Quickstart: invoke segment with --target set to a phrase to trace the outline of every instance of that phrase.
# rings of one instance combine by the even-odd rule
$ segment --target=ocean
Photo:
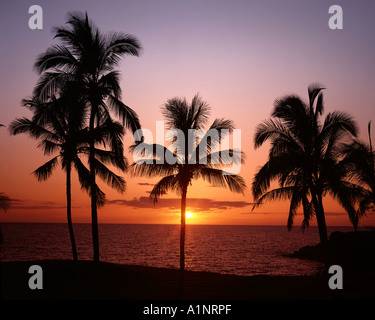
[[[247,226],[203,225],[187,225],[186,234],[186,269],[194,271],[206,271],[219,273],[250,276],[262,274],[267,275],[312,275],[317,273],[323,268],[322,264],[318,262],[288,257],[287,255],[304,246],[317,244],[319,240],[317,227],[311,227],[303,233],[300,228],[296,227],[289,231],[284,226]],[[175,225],[99,224],[100,260],[107,262],[155,267],[179,268],[179,239],[180,225]],[[0,251],[0,260],[5,261],[24,261],[44,259],[72,259],[69,235],[67,224],[41,223],[2,223],[3,242]],[[91,224],[74,224],[74,229],[79,260],[92,260]],[[352,231],[353,227],[328,228],[329,234],[333,231]]]

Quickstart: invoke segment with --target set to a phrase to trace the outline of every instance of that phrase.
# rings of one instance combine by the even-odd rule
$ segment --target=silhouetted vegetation
[[[105,174],[101,174],[102,163],[96,158],[102,159],[108,156],[97,150],[95,145],[97,141],[106,141],[112,153],[110,162],[122,171],[126,170],[126,162],[123,153],[123,145],[122,140],[123,132],[122,125],[127,127],[134,131],[140,128],[139,120],[135,112],[121,101],[120,74],[116,69],[122,57],[128,55],[138,56],[140,51],[139,41],[133,36],[119,32],[104,34],[91,22],[86,14],[77,12],[69,14],[67,21],[68,27],[56,29],[55,39],[61,40],[61,44],[52,46],[39,56],[34,66],[36,70],[41,76],[39,81],[34,90],[34,95],[42,99],[47,99],[58,91],[69,81],[74,81],[80,89],[81,99],[85,104],[88,114],[88,131],[89,145],[88,149],[89,157],[90,187],[93,247],[95,261],[99,261],[99,245],[97,209],[101,197],[96,186],[96,179],[97,173],[119,191],[124,191],[124,180],[118,176],[111,174],[108,170]],[[114,121],[109,113],[111,109],[121,120],[123,125]],[[108,131],[111,127],[114,131]]]
[[[0,193],[0,210],[6,211],[10,208],[12,200],[8,196],[3,193]],[[2,235],[1,228],[0,229],[0,245],[2,242]],[[1,227],[1,224],[0,226]]]
[[[150,198],[157,202],[158,198],[171,190],[176,192],[181,198],[181,224],[180,247],[180,269],[185,270],[185,224],[186,200],[188,187],[194,179],[203,179],[211,184],[223,187],[227,187],[234,192],[242,193],[245,188],[245,183],[241,176],[237,175],[225,174],[225,170],[219,168],[230,164],[232,160],[237,163],[242,161],[240,150],[218,150],[219,146],[225,130],[229,133],[235,128],[232,121],[224,119],[216,119],[209,128],[218,130],[218,135],[209,137],[210,130],[200,139],[198,139],[199,130],[204,128],[208,121],[210,107],[196,94],[190,105],[185,99],[175,98],[168,100],[161,110],[167,122],[167,128],[171,130],[180,130],[183,140],[174,139],[176,152],[163,145],[154,144],[149,147],[150,153],[140,147],[140,152],[144,152],[144,158],[131,165],[132,173],[137,176],[154,177],[163,177],[159,182],[155,184],[150,194]],[[231,160],[224,155],[232,155]],[[170,163],[164,159],[174,159]],[[217,157],[217,163],[212,160]],[[194,136],[188,139],[189,134]]]
[[[132,175],[150,178],[161,177],[149,195],[155,204],[161,196],[172,190],[181,198],[180,269],[185,270],[185,247],[187,192],[194,180],[201,179],[213,185],[228,188],[232,192],[243,193],[246,187],[242,176],[225,171],[226,166],[243,162],[243,153],[236,149],[220,150],[222,139],[234,131],[234,122],[226,119],[215,119],[204,135],[199,135],[208,123],[210,112],[209,105],[197,95],[189,102],[183,98],[174,98],[167,101],[161,110],[169,130],[175,130],[176,134],[169,145],[149,144],[141,140],[130,149],[143,158],[129,166],[124,154],[123,140],[126,128],[134,133],[141,128],[140,121],[135,111],[123,103],[120,82],[119,64],[125,56],[140,56],[141,46],[137,37],[120,32],[103,33],[88,17],[87,13],[73,12],[68,15],[65,27],[56,28],[54,36],[61,43],[51,46],[37,58],[34,67],[39,76],[31,98],[21,101],[33,114],[31,119],[25,117],[16,119],[8,126],[12,135],[24,133],[39,141],[38,147],[48,156],[55,156],[33,172],[40,182],[51,177],[59,163],[66,174],[67,216],[73,259],[78,260],[73,228],[71,204],[71,177],[73,167],[77,171],[80,185],[90,195],[93,251],[93,261],[100,261],[98,222],[98,207],[103,206],[106,199],[97,182],[97,177],[122,194],[127,187],[123,177],[114,173],[109,165],[125,173],[129,168]],[[276,100],[270,118],[257,126],[254,138],[255,150],[268,141],[270,146],[267,162],[257,171],[252,182],[252,192],[255,202],[253,210],[268,201],[290,200],[287,228],[292,228],[299,207],[303,210],[302,228],[307,228],[315,216],[319,230],[320,244],[313,249],[313,254],[324,248],[336,250],[337,238],[343,239],[342,234],[335,234],[329,246],[323,199],[329,194],[345,209],[354,228],[358,227],[359,219],[375,208],[375,156],[368,124],[369,144],[357,139],[358,129],[354,119],[344,112],[336,111],[324,115],[323,87],[318,84],[308,86],[308,102],[303,101],[299,96],[289,95]],[[0,209],[5,211],[10,207],[12,199],[0,192]],[[344,239],[346,243],[355,238],[358,242],[375,237],[369,233],[359,240],[355,233]],[[272,182],[277,182],[279,187],[271,189]],[[217,130],[218,135],[212,135],[210,130]],[[179,139],[178,132],[182,133],[183,139]]]
[[[255,148],[259,148],[265,141],[270,141],[271,145],[267,162],[257,172],[253,180],[252,190],[256,203],[256,207],[269,200],[290,199],[290,206],[287,227],[291,228],[299,206],[302,205],[304,217],[302,227],[308,227],[313,216],[316,216],[321,242],[327,242],[327,231],[323,203],[323,196],[330,193],[348,213],[350,220],[355,226],[358,221],[355,208],[356,198],[356,192],[360,191],[360,187],[346,179],[348,173],[348,168],[339,162],[344,155],[340,147],[346,137],[351,138],[357,135],[357,126],[352,117],[342,112],[336,111],[327,114],[323,122],[322,117],[324,110],[322,87],[316,84],[308,87],[309,100],[307,104],[297,96],[291,95],[276,100],[271,118],[258,125],[254,139]],[[269,191],[271,181],[277,179],[280,187]]]
[[[347,167],[348,178],[358,184],[362,187],[361,192],[356,193],[358,200],[357,218],[360,218],[364,216],[369,212],[373,212],[375,203],[375,156],[371,138],[371,122],[368,123],[368,143],[367,143],[356,138],[352,143],[343,145],[342,152],[345,156],[341,163]]]
[[[80,98],[80,90],[75,83],[68,83],[61,93],[59,98],[53,97],[44,103],[40,98],[34,97],[28,100],[23,100],[23,105],[27,107],[33,112],[33,116],[31,120],[26,118],[20,118],[13,121],[10,126],[10,132],[15,135],[25,133],[34,138],[40,140],[38,146],[43,150],[45,155],[50,155],[59,150],[57,155],[33,172],[39,181],[43,181],[49,178],[52,174],[54,169],[60,161],[63,169],[66,173],[67,218],[74,261],[78,259],[74,236],[71,213],[71,172],[72,166],[76,167],[81,187],[91,194],[90,173],[82,161],[81,157],[89,154],[88,149],[89,133],[85,122],[87,109]],[[96,149],[96,157],[103,161],[97,170],[100,175],[104,177],[111,177],[117,183],[108,183],[112,186],[115,185],[119,190],[123,191],[125,183],[122,177],[116,175],[103,164],[106,163],[114,163],[117,156],[111,151]],[[108,135],[116,129],[104,124],[98,127],[102,135]],[[95,189],[98,196],[98,205],[103,205],[105,201],[105,195],[96,184]],[[96,136],[96,144],[100,143],[102,136]],[[122,128],[120,125],[118,135],[122,136]]]

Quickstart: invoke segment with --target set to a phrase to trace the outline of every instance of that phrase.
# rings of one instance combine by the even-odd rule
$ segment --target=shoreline
[[[1,300],[8,300],[29,299],[36,300],[109,300],[239,300],[315,300],[348,299],[375,299],[375,272],[344,272],[344,290],[331,290],[328,285],[328,281],[331,275],[325,274],[310,276],[272,276],[266,275],[244,276],[230,275],[207,272],[184,271],[184,285],[181,293],[180,270],[172,269],[117,264],[106,262],[95,262],[87,260],[78,261],[68,260],[39,260],[37,261],[26,261],[0,262],[0,274]],[[42,267],[43,273],[43,290],[31,290],[28,286],[28,282],[32,274],[27,273],[31,265],[38,265]]]

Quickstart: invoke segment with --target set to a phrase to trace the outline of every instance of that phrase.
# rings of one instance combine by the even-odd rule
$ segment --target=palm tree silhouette
[[[347,174],[347,168],[339,163],[340,156],[339,147],[346,137],[357,136],[357,127],[354,121],[349,115],[337,111],[327,114],[323,123],[321,119],[324,109],[322,87],[316,83],[308,87],[309,100],[308,104],[302,101],[298,96],[290,95],[275,101],[274,108],[270,119],[262,122],[256,129],[254,140],[255,149],[259,147],[269,139],[271,145],[267,162],[256,172],[252,187],[253,195],[256,201],[253,209],[268,200],[290,199],[290,206],[287,227],[291,229],[297,209],[302,204],[304,217],[302,227],[308,227],[311,219],[315,214],[317,221],[321,243],[327,242],[327,231],[323,203],[323,196],[329,193],[343,206],[348,213],[351,221],[355,223],[355,216],[353,192],[357,190],[357,186],[344,179]],[[278,179],[280,187],[269,191],[271,180]]]
[[[0,209],[5,211],[9,209],[11,203],[11,199],[3,193],[0,192]]]
[[[83,123],[83,108],[69,108],[69,113],[61,108],[64,104],[62,98],[58,99],[54,98],[48,102],[44,102],[34,96],[31,100],[23,100],[23,105],[27,107],[34,112],[33,119],[23,118],[19,118],[13,121],[10,126],[10,130],[11,134],[15,135],[23,133],[27,133],[34,138],[42,140],[37,147],[43,148],[45,156],[53,153],[60,149],[60,153],[34,171],[34,174],[40,182],[49,178],[61,158],[62,167],[66,172],[67,219],[72,250],[73,259],[78,260],[71,215],[71,171],[72,163],[76,163],[76,167],[80,168],[80,172],[84,166],[78,156],[79,143],[77,139],[77,135]],[[80,119],[71,122],[73,112],[75,113],[75,117]],[[81,173],[80,177],[81,181],[85,175]]]
[[[217,130],[218,135],[209,138],[209,130],[199,141],[199,132],[207,122],[209,114],[209,108],[206,102],[202,101],[197,94],[190,104],[185,99],[175,98],[168,100],[161,110],[167,121],[167,129],[179,131],[185,139],[179,141],[174,138],[174,151],[167,147],[156,144],[148,145],[149,148],[137,146],[133,146],[133,151],[143,155],[143,159],[135,161],[130,167],[133,175],[138,176],[155,177],[160,176],[164,177],[155,184],[150,194],[150,198],[156,203],[158,198],[168,191],[173,190],[181,197],[181,222],[180,245],[180,271],[185,270],[185,224],[186,202],[188,187],[194,179],[203,179],[211,184],[228,187],[233,192],[242,193],[246,186],[241,176],[227,174],[221,167],[230,164],[230,160],[227,155],[232,156],[233,161],[237,163],[242,161],[240,151],[233,149],[221,151],[216,150],[219,145],[224,134],[222,130],[232,131],[234,127],[232,121],[224,119],[217,119],[210,125],[210,130]],[[217,156],[218,162],[212,161]],[[148,146],[144,141],[142,146]],[[187,139],[190,133],[191,139]]]
[[[60,160],[62,167],[66,174],[67,218],[72,249],[73,259],[78,260],[71,214],[71,171],[73,164],[77,171],[80,183],[82,188],[86,190],[91,194],[92,190],[89,171],[83,163],[80,157],[82,155],[88,155],[88,147],[89,133],[87,128],[82,127],[85,125],[86,109],[79,99],[79,89],[72,90],[73,85],[69,90],[65,90],[60,98],[53,97],[46,103],[35,97],[28,100],[23,100],[23,104],[31,110],[34,114],[32,119],[20,118],[13,121],[10,126],[10,132],[15,135],[22,133],[27,133],[34,138],[42,140],[38,146],[43,149],[45,155],[49,155],[59,150],[59,154],[35,170],[34,174],[40,182],[49,178]],[[122,192],[124,191],[125,185],[125,181],[111,171],[99,160],[95,158],[97,165],[97,171],[100,176],[104,177],[111,186]],[[101,150],[96,148],[96,156],[105,161],[115,165],[124,171],[126,167],[126,160],[118,161],[118,156],[114,151]],[[96,130],[101,130],[99,139],[103,139],[105,131],[107,131],[107,136],[106,140],[111,140],[114,129],[103,126],[97,126]],[[98,197],[98,205],[103,205],[105,201],[105,195],[95,184],[95,191]],[[117,130],[120,130],[117,143],[121,145],[122,129],[121,124]]]
[[[358,219],[365,215],[370,210],[374,210],[375,202],[375,153],[372,145],[371,132],[371,120],[368,124],[368,136],[369,142],[367,143],[356,138],[351,144],[344,144],[341,151],[345,156],[342,161],[343,165],[347,167],[348,174],[348,178],[357,182],[361,186],[363,186],[361,190],[356,193],[358,200],[358,204],[357,217]]]
[[[5,212],[8,210],[11,205],[12,201],[12,199],[8,197],[8,196],[3,193],[0,192],[0,210],[3,210]],[[0,245],[1,245],[3,238],[2,239],[1,223],[0,225]]]
[[[140,128],[139,120],[135,112],[121,101],[120,73],[115,70],[123,56],[129,55],[138,56],[141,49],[139,42],[134,36],[118,32],[114,33],[104,34],[89,20],[87,14],[75,12],[69,14],[67,22],[68,28],[57,28],[55,38],[61,40],[62,45],[53,45],[44,53],[39,56],[34,66],[37,71],[42,74],[39,82],[34,91],[35,96],[47,97],[54,93],[61,84],[72,79],[80,83],[81,93],[84,98],[89,109],[89,132],[94,133],[100,119],[105,116],[110,123],[111,120],[109,110],[113,111],[121,120],[123,124],[134,132]],[[91,211],[94,260],[99,262],[99,244],[97,210],[98,196],[92,187],[91,198]],[[90,182],[93,187],[96,183],[96,174],[97,170],[95,158],[95,142],[92,134],[89,149]]]

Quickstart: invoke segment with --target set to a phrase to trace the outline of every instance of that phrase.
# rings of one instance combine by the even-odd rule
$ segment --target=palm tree
[[[199,130],[203,129],[208,120],[209,110],[207,103],[202,101],[197,94],[190,104],[185,99],[175,98],[168,100],[161,110],[167,121],[167,127],[171,130],[179,130],[183,135],[183,140],[174,139],[174,151],[167,147],[156,144],[148,145],[144,142],[132,149],[145,157],[131,165],[132,174],[138,176],[155,177],[160,176],[164,177],[155,184],[150,194],[150,198],[156,203],[158,198],[168,191],[173,190],[181,197],[181,221],[180,244],[180,270],[183,271],[185,267],[185,224],[186,202],[188,187],[194,179],[203,179],[211,184],[228,187],[231,191],[241,193],[245,188],[245,183],[241,176],[227,174],[221,167],[230,164],[230,159],[225,155],[230,155],[236,163],[241,162],[241,152],[233,149],[221,151],[216,150],[225,134],[223,130],[232,131],[234,127],[232,121],[224,119],[216,119],[209,128],[213,131],[217,129],[218,135],[209,138],[210,130],[199,140]],[[217,161],[213,161],[216,156]]]
[[[38,58],[34,66],[37,71],[42,74],[41,78],[34,91],[35,96],[47,97],[54,93],[59,86],[66,81],[74,80],[80,82],[81,92],[89,109],[89,130],[91,134],[91,139],[89,146],[90,185],[96,186],[96,174],[97,170],[95,158],[95,143],[93,134],[102,117],[106,117],[107,121],[111,121],[109,110],[113,111],[122,121],[123,125],[134,131],[140,128],[139,120],[135,112],[121,101],[121,89],[119,83],[120,73],[115,70],[123,56],[129,55],[138,56],[141,49],[139,42],[134,36],[118,32],[114,33],[104,34],[88,19],[87,13],[84,15],[78,12],[69,14],[67,22],[69,28],[57,28],[55,38],[61,40],[62,44],[52,46]],[[99,261],[99,245],[97,211],[98,196],[92,187],[91,198],[92,235],[95,261]]]
[[[365,215],[370,210],[374,210],[375,202],[375,153],[372,145],[371,134],[371,120],[368,124],[368,135],[369,143],[364,142],[356,138],[351,144],[344,144],[341,151],[345,156],[341,163],[348,167],[348,179],[353,180],[361,186],[363,186],[362,192],[357,192],[358,200],[357,218],[358,219]]]
[[[13,200],[6,195],[5,194],[0,192],[0,210],[3,210],[5,212],[8,210]],[[0,230],[0,245],[2,242],[2,236],[1,227]]]
[[[49,155],[60,149],[60,153],[34,171],[34,174],[40,182],[49,178],[60,160],[62,167],[66,174],[67,218],[72,249],[73,259],[78,260],[71,215],[71,171],[73,164],[77,171],[80,183],[82,188],[92,193],[91,188],[89,171],[82,162],[80,155],[88,154],[88,129],[84,128],[85,108],[78,98],[79,90],[73,91],[71,87],[70,90],[66,90],[59,99],[53,98],[47,102],[44,102],[35,97],[29,100],[23,100],[24,105],[34,112],[34,116],[31,120],[26,118],[19,118],[12,122],[10,128],[11,134],[27,133],[34,138],[42,140],[38,146],[43,149],[45,155]],[[105,165],[95,158],[98,173],[107,179],[113,187],[123,192],[125,187],[125,183],[123,179],[112,172]],[[126,160],[119,161],[118,155],[112,151],[102,150],[96,148],[96,155],[106,162],[110,162],[124,171],[126,167]],[[98,205],[103,205],[106,197],[96,184],[95,189],[98,196]],[[102,130],[100,139],[103,139],[103,132],[109,131],[107,140],[113,139],[113,137],[109,138],[114,130],[113,128],[107,129],[104,124],[96,128]],[[119,140],[117,143],[122,144],[121,140],[122,134],[122,127],[120,126]]]
[[[11,199],[3,193],[0,193],[0,209],[6,211],[9,209],[11,203]]]
[[[327,242],[327,231],[323,203],[323,196],[329,193],[343,206],[348,213],[351,221],[355,224],[354,196],[357,186],[345,180],[347,173],[347,168],[338,161],[342,155],[340,151],[340,144],[348,137],[357,136],[357,127],[353,119],[346,113],[335,111],[326,115],[323,123],[321,118],[324,112],[322,87],[316,83],[308,87],[309,100],[308,104],[302,101],[298,96],[290,95],[275,101],[274,108],[270,119],[262,122],[256,129],[254,140],[255,148],[260,148],[268,139],[271,144],[267,162],[256,173],[252,186],[252,190],[256,203],[253,209],[268,200],[290,199],[290,206],[287,227],[291,229],[298,206],[302,205],[304,217],[302,227],[308,227],[311,219],[315,214],[317,221],[321,243]],[[277,178],[280,187],[269,191],[271,181]]]
[[[60,153],[34,171],[34,174],[39,181],[44,181],[50,177],[60,158],[61,158],[62,167],[66,172],[67,219],[72,250],[73,260],[78,260],[71,215],[71,171],[72,163],[76,163],[79,168],[85,167],[78,156],[79,144],[77,140],[77,135],[82,126],[83,108],[69,108],[70,113],[66,113],[61,107],[63,107],[62,98],[58,100],[54,98],[50,101],[45,103],[34,96],[31,100],[23,100],[23,105],[27,107],[34,112],[33,119],[19,118],[13,121],[10,126],[10,130],[11,134],[16,135],[22,133],[27,133],[34,138],[42,140],[38,146],[43,149],[45,155],[49,155],[59,149]],[[72,117],[74,111],[75,117],[80,119],[77,121],[69,121]]]

